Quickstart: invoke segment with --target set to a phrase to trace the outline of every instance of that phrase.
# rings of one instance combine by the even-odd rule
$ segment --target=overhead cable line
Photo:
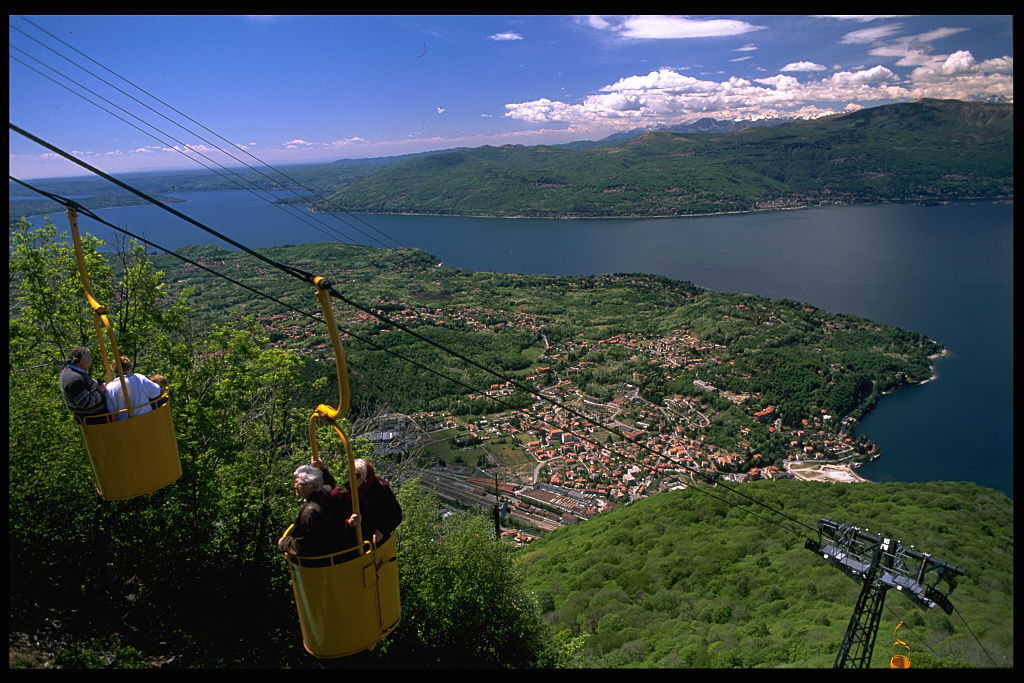
[[[318,323],[324,323],[322,318],[304,311],[224,274],[104,220],[78,202],[42,190],[10,175],[9,179],[58,203],[73,208],[81,213],[126,235],[230,282],[310,319]],[[474,392],[480,390],[463,381],[445,374],[421,362],[406,357],[373,341],[339,325],[338,329],[355,339],[379,350]],[[713,494],[707,489],[696,486],[692,489],[705,495],[799,536],[798,532],[769,518],[731,502],[724,497]],[[544,418],[535,416],[496,397],[488,397],[493,401],[524,415],[555,427],[559,425]],[[998,665],[960,612],[954,607],[955,611],[976,642],[994,666]],[[666,456],[656,453],[644,444],[638,444],[659,457],[663,457],[703,478],[702,474]],[[599,447],[604,445],[590,436],[576,434],[578,438]],[[934,650],[926,641],[922,641],[925,647],[938,657]],[[561,407],[559,403],[541,395],[542,399]],[[19,368],[25,370],[54,364],[45,363],[29,368]],[[607,429],[608,428],[584,416],[587,421]],[[899,619],[892,608],[885,605],[890,614]],[[292,268],[295,273],[306,273],[298,269]],[[650,469],[641,463],[636,463],[639,467]],[[764,506],[773,512],[780,513],[769,506]],[[735,491],[723,486],[726,490]]]
[[[16,56],[11,55],[12,59],[100,109],[171,149],[179,154],[213,172],[278,209],[316,229],[332,240],[338,239],[337,228],[328,225],[319,219],[308,215],[288,204],[278,204],[262,196],[253,187],[247,187],[240,182],[195,158],[190,156],[173,144],[161,139],[78,92],[70,88],[23,61]],[[149,127],[153,128],[188,150],[206,159],[226,172],[255,187],[255,183],[221,164],[194,147],[145,121],[65,74],[59,74],[68,80]],[[328,229],[336,232],[333,236],[311,223],[311,219]],[[32,59],[43,64],[38,58],[27,55]],[[48,65],[43,65],[55,72],[60,73]],[[21,50],[15,46],[14,50]]]
[[[58,203],[74,209],[80,213],[123,234],[240,287],[320,324],[325,323],[321,317],[309,313],[181,254],[177,253],[123,228],[103,219],[80,203],[43,190],[10,175],[9,179]],[[479,392],[479,388],[384,346],[341,325],[337,325],[338,329],[358,341],[473,392]],[[732,502],[701,487],[694,486],[693,490],[710,497],[730,507],[740,509],[744,512],[799,536],[798,532],[772,519]],[[557,428],[561,426],[542,416],[538,417],[497,397],[488,397],[492,401],[532,419]],[[703,477],[701,473],[677,462],[672,458],[655,452],[645,446],[652,454],[666,459],[698,476]],[[574,434],[580,439],[600,448],[605,447],[600,441],[585,434]],[[650,470],[655,469],[638,462],[638,467]],[[296,273],[309,274],[297,268],[291,268]],[[587,422],[598,424],[588,417]],[[36,367],[53,364],[47,363]]]
[[[992,656],[984,646],[981,641],[971,628],[958,609],[954,606],[953,609],[967,628],[978,645],[986,655],[991,662],[993,666],[998,666],[998,665]]]
[[[327,213],[385,248],[389,248],[377,239],[338,216],[337,206],[326,202],[326,198],[282,171],[266,163],[241,146],[234,143],[138,85],[127,79],[25,17],[19,15],[19,18],[51,37],[154,100],[244,153],[251,158],[322,201],[316,208],[325,209],[336,209]],[[82,66],[26,33],[15,25],[11,26],[17,31],[131,99],[198,138],[272,182],[281,184],[296,197],[304,198],[302,195],[250,165],[201,135],[177,122]],[[383,232],[366,221],[350,213],[342,211],[340,212],[360,222],[383,237],[388,239],[400,248],[409,248],[393,237]]]
[[[615,427],[604,425],[579,411],[544,395],[532,388],[476,361],[459,352],[429,338],[388,317],[382,312],[362,305],[341,294],[331,286],[325,290],[335,298],[363,312],[436,348],[521,390],[553,405],[592,424],[597,425],[657,457],[665,457],[645,443],[627,435]],[[247,253],[309,284],[313,284],[310,274],[268,258],[211,228],[195,220],[100,170],[9,122],[11,129],[69,160],[150,202]],[[818,533],[815,528],[733,488],[717,482],[718,486],[771,511],[798,525]],[[683,465],[687,469],[704,479],[709,479],[705,474]]]

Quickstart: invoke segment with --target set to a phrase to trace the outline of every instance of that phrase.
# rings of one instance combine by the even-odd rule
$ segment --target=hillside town
[[[801,477],[837,481],[857,481],[849,465],[834,465],[859,452],[846,422],[840,426],[826,413],[802,421],[799,429],[786,428],[775,405],[750,411],[750,427],[739,427],[732,449],[705,442],[704,432],[716,415],[698,396],[713,392],[739,407],[759,397],[720,389],[705,380],[693,380],[696,396],[668,395],[659,406],[647,401],[635,383],[614,384],[612,400],[602,400],[584,393],[572,378],[595,364],[581,359],[600,349],[622,348],[667,374],[725,362],[724,346],[703,344],[690,330],[677,329],[666,335],[617,334],[594,341],[576,337],[555,345],[547,344],[531,373],[520,380],[494,384],[468,397],[470,401],[501,401],[525,385],[540,396],[527,408],[464,417],[431,410],[409,415],[422,431],[417,450],[422,454],[424,481],[446,499],[462,505],[502,509],[503,527],[548,530],[594,516],[607,509],[663,491],[704,483],[733,483]],[[457,324],[479,329],[507,326],[529,329],[543,336],[542,321],[536,316],[474,307],[450,309],[400,308],[391,312],[391,318],[408,322],[428,317],[436,324]],[[785,435],[788,446],[784,463],[758,463],[762,456],[744,439],[757,423]],[[809,468],[823,462],[831,465],[828,475]]]

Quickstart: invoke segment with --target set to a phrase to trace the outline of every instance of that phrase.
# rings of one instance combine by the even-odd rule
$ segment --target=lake
[[[836,207],[681,218],[560,220],[463,218],[427,216],[344,216],[345,225],[325,214],[305,214],[313,226],[243,190],[182,194],[173,208],[252,248],[338,239],[377,246],[401,245],[425,249],[449,266],[484,271],[581,275],[647,271],[711,289],[798,300],[833,312],[854,314],[917,332],[945,342],[950,354],[936,363],[936,381],[905,388],[883,398],[857,429],[879,444],[883,457],[858,471],[871,481],[971,481],[1013,495],[1012,428],[1012,367],[1013,205],[978,201],[926,207],[907,204]],[[97,214],[166,248],[218,242],[213,237],[153,206],[99,210]],[[112,230],[83,217],[81,228],[109,241]],[[55,215],[55,222],[66,227],[66,217]]]

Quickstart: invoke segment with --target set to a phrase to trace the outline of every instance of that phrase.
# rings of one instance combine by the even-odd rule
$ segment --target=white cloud
[[[895,65],[907,67],[927,65],[934,60],[929,54],[932,49],[930,43],[968,30],[964,28],[956,28],[944,27],[935,30],[915,35],[896,38],[892,42],[875,46],[868,53],[874,56],[883,57],[899,57]]]
[[[853,31],[844,35],[840,42],[846,44],[857,44],[877,42],[896,33],[901,29],[902,25],[897,23]]]
[[[913,71],[910,77],[916,81],[933,80],[951,76],[958,76],[968,74],[983,74],[987,73],[1004,74],[1012,74],[1013,58],[1006,56],[979,63],[969,51],[961,50],[947,56],[939,56],[934,58],[927,64]]]
[[[777,90],[794,90],[800,87],[800,82],[794,77],[779,74],[775,76],[761,79],[756,79],[756,82],[766,85],[770,85]]]
[[[773,76],[751,80],[733,77],[720,81],[696,78],[665,68],[642,75],[624,77],[575,104],[542,98],[534,101],[506,104],[506,117],[530,123],[562,122],[578,132],[683,122],[704,116],[726,119],[784,116],[801,116],[809,118],[835,113],[842,103],[861,106],[865,103],[928,96],[927,92],[916,91],[899,84],[897,75],[885,66],[879,65],[869,68],[840,71],[825,78],[802,80],[795,75],[779,73]]]
[[[730,19],[705,19],[701,20],[669,15],[637,15],[625,17],[616,17],[613,22],[601,16],[591,15],[587,20],[588,25],[599,30],[612,30],[624,38],[637,39],[678,39],[716,37],[738,35],[764,28],[745,21]]]
[[[896,74],[884,66],[879,65],[869,69],[853,72],[848,71],[838,72],[831,75],[830,79],[833,83],[840,84],[849,84],[853,85],[879,83],[896,80],[897,78]]]
[[[752,59],[752,57],[750,56],[743,56],[728,60],[731,62],[739,62],[746,61]]]
[[[489,38],[490,40],[499,41],[503,41],[522,40],[523,38],[520,34],[513,32],[503,32],[490,35]]]
[[[779,70],[784,72],[788,71],[823,71],[828,69],[824,66],[813,62],[803,61],[787,64]]]
[[[755,51],[759,48],[752,44],[748,44],[734,50],[735,51],[739,51],[743,52],[750,51]]]
[[[858,111],[865,108],[861,105],[856,103],[849,103],[844,107],[844,111],[849,112]]]
[[[882,19],[903,18],[911,15],[813,15],[819,18],[829,18],[841,20],[852,20],[861,23]]]
[[[441,114],[445,112],[445,108],[443,107],[436,107],[436,110],[438,114]]]
[[[931,31],[913,36],[910,39],[914,41],[927,42],[931,42],[937,40],[968,30],[965,28],[953,28],[943,27]]]

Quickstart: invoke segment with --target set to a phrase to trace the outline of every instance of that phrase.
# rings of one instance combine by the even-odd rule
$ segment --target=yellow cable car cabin
[[[397,626],[401,613],[399,593],[396,548],[396,535],[392,536],[375,549],[368,541],[361,545],[326,556],[310,557],[287,556],[305,650],[319,658],[335,658],[348,656],[371,649]],[[284,536],[292,532],[290,526]]]
[[[75,208],[67,208],[79,273],[91,311],[108,384],[115,379],[104,341],[104,332],[109,338],[118,377],[127,408],[111,413],[76,417],[86,445],[98,493],[106,500],[121,500],[149,494],[176,481],[182,473],[176,436],[171,417],[169,399],[166,392],[152,402],[140,401],[129,393],[115,337],[104,307],[92,295],[80,239]],[[143,412],[147,404],[152,410]]]
[[[106,500],[121,500],[149,494],[176,481],[182,473],[175,432],[171,418],[168,396],[164,394],[153,402],[153,410],[117,422],[118,413],[128,414],[128,409],[111,413],[76,418],[84,438],[98,493]]]
[[[305,649],[317,658],[339,658],[372,649],[398,625],[401,611],[395,532],[378,546],[364,540],[359,523],[355,527],[356,545],[328,555],[312,556],[285,555],[289,570]],[[313,462],[319,459],[316,426],[319,420],[327,422],[341,440],[347,457],[352,509],[353,514],[360,514],[354,456],[348,440],[335,420],[348,414],[350,396],[346,362],[327,294],[330,284],[318,276],[314,281],[335,354],[339,391],[339,405],[337,409],[321,404],[311,415],[308,425]],[[292,532],[294,524],[283,533],[282,540]]]

